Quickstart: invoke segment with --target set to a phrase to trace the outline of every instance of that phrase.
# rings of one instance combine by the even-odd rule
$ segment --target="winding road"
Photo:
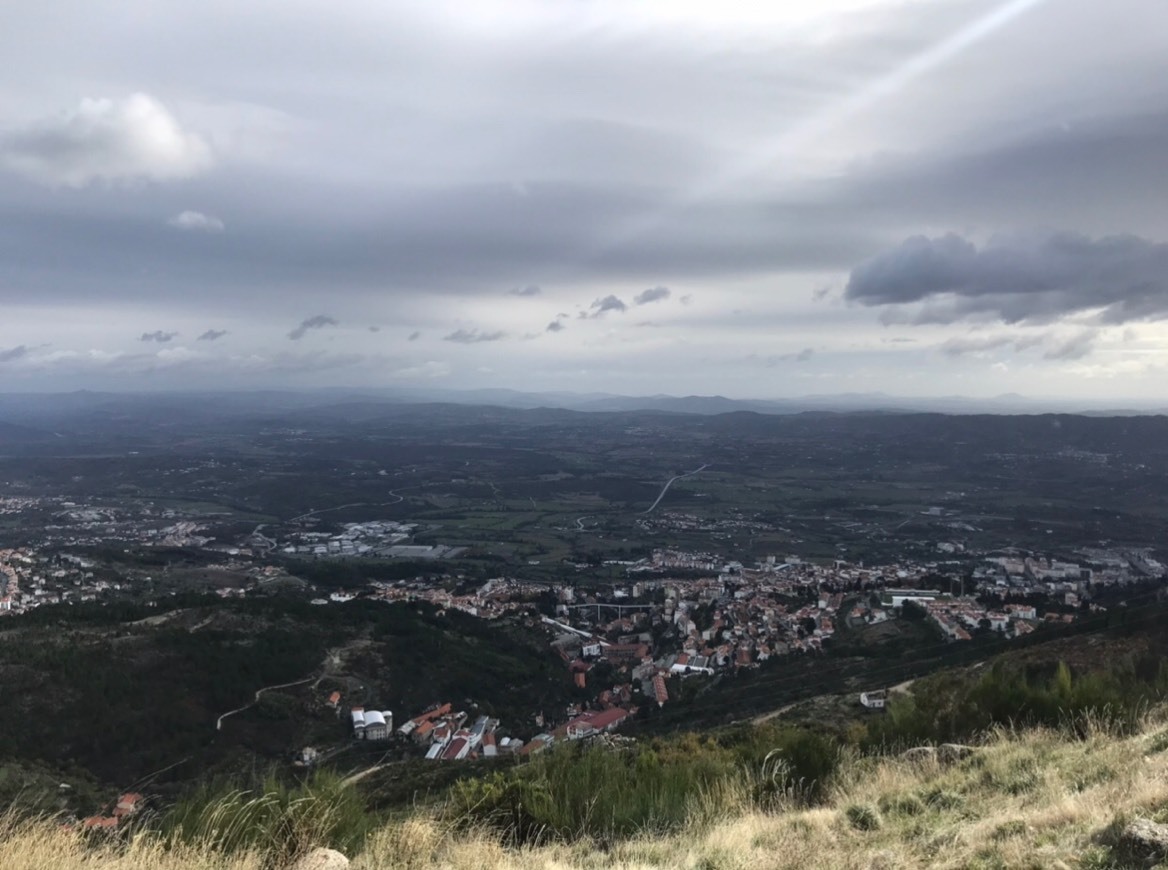
[[[397,494],[401,490],[416,488],[416,486],[411,486],[389,491],[387,494],[396,499],[396,501],[377,503],[370,503],[366,502],[358,503],[351,503],[330,508],[314,510],[284,521],[290,523],[305,519],[309,517],[328,512],[337,511],[348,508],[374,506],[386,506],[398,504],[404,501],[404,497]]]
[[[264,687],[255,692],[255,699],[250,703],[242,707],[226,712],[218,717],[216,726],[216,730],[220,732],[224,719],[248,709],[255,705],[259,701],[262,694],[268,691],[300,685],[311,681],[315,678],[311,675],[303,679],[288,683]]]
[[[642,514],[649,514],[657,507],[675,481],[695,475],[708,467],[708,464],[704,464],[693,471],[675,476],[667,481],[654,503]]]

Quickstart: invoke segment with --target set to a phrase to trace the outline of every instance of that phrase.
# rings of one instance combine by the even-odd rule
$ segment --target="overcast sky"
[[[4,11],[0,45],[0,390],[362,386],[470,387],[774,397],[843,392],[1163,398],[1168,380],[1168,3],[1158,0],[814,0],[777,3],[694,0],[438,0],[395,2],[41,0]]]

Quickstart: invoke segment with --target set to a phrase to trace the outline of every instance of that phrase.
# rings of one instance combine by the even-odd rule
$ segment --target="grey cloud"
[[[506,337],[506,333],[502,331],[486,332],[481,332],[477,329],[466,330],[460,329],[443,337],[443,340],[463,344],[471,344],[497,341]]]
[[[784,354],[761,357],[757,354],[748,354],[745,359],[749,362],[762,362],[766,367],[771,368],[778,366],[781,363],[786,363],[795,362],[799,363],[806,362],[813,358],[815,352],[813,348],[808,347],[799,351]]]
[[[560,320],[558,319],[550,322],[544,330],[548,332],[558,332],[563,330],[566,328]]]
[[[142,334],[139,340],[143,342],[148,342],[167,343],[173,340],[178,334],[178,332],[165,332],[161,330]]]
[[[973,354],[983,353],[1007,346],[1012,346],[1019,349],[1016,339],[1010,336],[999,335],[991,336],[965,336],[948,339],[939,346],[940,352],[947,356],[958,357]]]
[[[1044,353],[1044,358],[1050,360],[1077,360],[1086,357],[1093,351],[1095,343],[1098,337],[1098,330],[1088,329],[1052,347]]]
[[[813,348],[808,347],[796,352],[780,355],[770,359],[785,362],[807,362],[814,356],[815,352]]]
[[[684,305],[690,305],[693,300],[692,294],[686,294],[681,296],[679,301]]]
[[[1074,233],[1061,233],[1038,238],[995,238],[980,249],[971,242],[953,233],[939,238],[913,237],[853,269],[847,285],[846,299],[867,306],[895,306],[885,318],[889,322],[945,323],[989,317],[1008,323],[1052,321],[1068,315],[1097,311],[1098,322],[1114,324],[1135,320],[1155,320],[1168,317],[1168,246],[1134,236],[1111,236],[1094,240]],[[904,306],[924,305],[916,310]]]
[[[508,291],[508,295],[520,297],[533,297],[538,295],[542,292],[540,287],[536,285],[526,285],[528,286],[514,288]]]
[[[591,242],[624,217],[653,207],[654,191],[573,185],[537,186],[516,205],[504,202],[505,191],[482,185],[404,190],[392,185],[340,188],[314,177],[297,183],[294,197],[285,179],[259,171],[253,177],[229,166],[199,183],[202,198],[213,200],[236,216],[231,232],[215,235],[215,257],[184,234],[157,224],[156,214],[165,204],[166,191],[148,187],[128,202],[99,187],[88,200],[44,199],[40,192],[0,181],[0,220],[7,228],[0,249],[8,276],[51,286],[46,301],[64,305],[100,293],[106,300],[166,302],[179,306],[224,301],[266,312],[277,295],[283,305],[311,306],[325,285],[331,294],[365,308],[370,296],[412,298],[418,289],[444,296],[483,294],[482,286],[522,267],[570,283],[650,279],[667,271],[693,277],[844,268],[885,242],[866,221],[859,229],[837,214],[801,215],[790,228],[781,202],[761,215],[754,204],[719,202],[696,204],[628,244],[595,249]],[[16,281],[0,282],[0,303],[11,298]],[[111,209],[124,215],[111,221]]]
[[[29,348],[24,345],[20,345],[6,349],[0,349],[0,363],[4,363],[14,361],[26,356],[29,352]]]
[[[1043,346],[1048,348],[1044,355],[1045,359],[1077,359],[1087,355],[1093,348],[1094,342],[1098,336],[1098,329],[1085,330],[1070,338],[1062,338],[1049,332],[1016,335],[1008,334],[973,335],[950,338],[936,348],[944,355],[952,357],[981,354],[994,350],[1008,348],[1016,353]]]
[[[421,331],[414,331],[408,336],[407,341],[413,342],[418,340],[421,336]]]
[[[634,297],[634,303],[639,306],[645,305],[650,303],[667,299],[671,296],[671,292],[668,288],[661,286],[657,286],[643,291]]]
[[[338,321],[332,317],[323,314],[313,316],[305,319],[296,327],[288,333],[288,338],[292,340],[300,340],[310,330],[318,330],[326,327],[339,325]]]
[[[594,300],[589,307],[588,312],[580,312],[579,318],[584,319],[593,319],[601,317],[609,311],[625,312],[628,306],[620,299],[614,295],[610,294],[608,296]]]
[[[216,341],[229,333],[225,330],[209,329],[200,335],[196,340],[199,341]]]
[[[136,93],[123,100],[86,99],[74,110],[27,126],[0,138],[0,165],[38,182],[53,186],[81,187],[98,180],[110,182],[145,180],[161,181],[189,177],[207,168],[211,162],[211,150],[201,138],[185,131],[163,105],[146,94]]]
[[[879,220],[890,226],[982,223],[991,226],[1051,226],[1072,222],[1078,229],[1098,235],[1113,232],[1116,225],[1168,229],[1158,205],[1168,194],[1168,107],[1162,99],[1154,111],[1121,113],[1109,107],[1076,124],[1053,123],[1036,128],[1032,123],[1016,125],[1024,132],[1010,139],[964,140],[960,147],[939,147],[861,164],[839,182],[823,204],[850,221],[858,219]]]
[[[368,331],[372,333],[379,333],[382,327],[375,325],[371,325],[367,327]]]

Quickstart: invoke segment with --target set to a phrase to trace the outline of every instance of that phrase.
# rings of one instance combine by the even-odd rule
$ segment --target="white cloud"
[[[146,94],[136,93],[123,100],[83,99],[77,109],[29,125],[0,137],[0,165],[48,186],[83,187],[93,182],[161,181],[190,177],[208,168],[212,162],[211,149],[199,136],[185,131],[162,104]]]
[[[172,227],[183,230],[213,233],[223,232],[225,228],[224,222],[219,218],[196,211],[186,210],[168,219],[167,224]]]

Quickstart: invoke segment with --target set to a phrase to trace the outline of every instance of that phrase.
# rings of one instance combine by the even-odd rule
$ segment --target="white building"
[[[392,713],[388,711],[374,711],[366,711],[363,718],[364,724],[364,739],[372,741],[379,741],[388,739],[392,730]]]
[[[886,694],[884,690],[880,690],[872,692],[862,692],[860,695],[860,701],[863,706],[869,709],[883,709],[886,704]]]
[[[353,707],[351,713],[355,739],[363,739],[365,735],[366,722],[364,709],[359,707]]]

